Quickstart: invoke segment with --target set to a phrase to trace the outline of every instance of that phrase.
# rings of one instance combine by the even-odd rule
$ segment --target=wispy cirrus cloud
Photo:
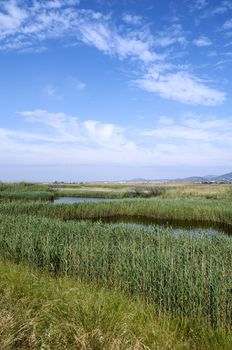
[[[224,15],[228,13],[232,10],[232,4],[230,0],[223,0],[217,3],[216,6],[209,1],[208,4],[208,6],[203,7],[205,8],[200,9],[202,13],[200,14],[198,19],[202,19],[201,20],[209,18],[216,16],[220,16]]]
[[[225,100],[225,94],[215,89],[210,88],[201,80],[185,71],[180,71],[173,73],[158,74],[151,71],[141,79],[136,80],[135,84],[141,88],[149,92],[153,92],[157,93],[162,97],[166,99],[174,100],[182,103],[189,104],[196,104],[208,106],[213,106],[217,105],[221,103]]]
[[[206,0],[196,0],[194,5],[197,10],[201,10],[205,8],[208,4],[208,1]]]
[[[56,89],[53,84],[48,84],[48,86],[47,84],[43,90],[44,94],[49,98],[55,100],[62,100],[63,98],[63,96],[58,94]]]
[[[225,0],[221,2],[218,6],[214,7],[211,11],[211,15],[221,15],[231,10],[232,10],[232,4],[230,0]]]
[[[182,27],[179,23],[177,23],[168,27],[164,30],[157,33],[156,37],[154,42],[156,46],[164,47],[168,47],[175,44],[184,45],[182,46],[187,45],[188,41],[187,42],[186,35]]]
[[[174,100],[186,104],[197,104],[212,106],[222,103],[227,96],[219,90],[210,87],[208,82],[201,79],[188,71],[180,69],[178,64],[173,63],[173,55],[167,50],[177,44],[184,48],[188,43],[185,32],[180,24],[176,23],[153,34],[147,24],[142,24],[134,15],[127,13],[124,17],[124,25],[118,25],[113,19],[111,14],[106,15],[96,11],[80,8],[79,1],[72,0],[66,1],[59,0],[43,1],[31,1],[29,6],[27,1],[10,0],[3,2],[0,8],[0,50],[20,50],[26,52],[34,49],[38,51],[40,46],[45,48],[47,40],[65,38],[73,44],[80,42],[97,49],[106,55],[116,57],[120,60],[129,60],[137,63],[136,72],[136,86],[143,89],[154,93],[162,98]],[[195,44],[201,47],[211,44],[205,37],[193,40]],[[155,77],[150,73],[155,65],[159,66],[159,76]],[[169,73],[165,72],[169,65]],[[84,90],[84,84],[79,89]]]
[[[161,117],[158,122],[155,128],[151,130],[144,131],[142,134],[144,136],[151,136],[160,138],[164,138],[183,140],[192,140],[204,142],[209,142],[214,143],[222,140],[228,144],[232,144],[232,118],[228,119],[221,119],[213,117],[209,117],[195,116],[190,115],[178,121],[176,121],[170,118]]]
[[[73,1],[56,1],[40,2],[42,1],[33,2],[31,7],[27,6],[25,1],[19,2],[16,0],[10,0],[10,2],[4,2],[2,6],[7,13],[0,13],[0,35],[1,49],[18,49],[35,45],[35,42],[41,42],[51,38],[60,38],[64,37],[69,38],[74,41],[78,39],[84,43],[93,46],[107,54],[120,56],[119,58],[136,57],[141,60],[148,61],[158,59],[159,55],[152,51],[152,35],[144,28],[141,30],[125,31],[125,27],[121,32],[111,26],[110,16],[106,16],[101,13],[76,7],[79,2]],[[19,7],[19,4],[25,4],[23,8]]]
[[[193,40],[193,44],[199,47],[207,47],[212,45],[212,43],[210,39],[205,36],[202,36]]]

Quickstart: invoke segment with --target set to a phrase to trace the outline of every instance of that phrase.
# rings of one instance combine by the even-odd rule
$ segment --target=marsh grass
[[[123,224],[115,225],[105,225],[100,222],[94,223],[84,221],[80,222],[63,222],[59,220],[33,217],[27,215],[13,216],[0,215],[0,255],[16,262],[23,262],[58,275],[65,275],[74,276],[88,282],[94,282],[100,286],[115,287],[120,289],[131,295],[141,296],[145,301],[156,305],[160,314],[168,313],[176,317],[193,319],[215,328],[219,326],[226,328],[231,325],[231,277],[232,255],[232,240],[228,237],[195,237],[185,234],[176,237],[167,230],[155,228],[148,230],[141,228],[133,229]]]
[[[53,200],[56,196],[56,192],[48,185],[32,183],[28,183],[23,182],[19,183],[0,183],[0,202],[13,201],[37,201],[35,200],[42,201],[49,201]]]
[[[191,198],[223,200],[224,199],[232,199],[231,184],[213,184],[175,183],[171,182],[157,183],[99,183],[73,184],[56,183],[52,184],[30,183],[20,182],[22,183],[0,183],[0,193],[2,196],[2,200],[11,200],[16,199],[25,200],[41,200],[41,195],[43,200],[50,200],[59,196],[62,197],[66,196],[81,197],[110,198],[115,198],[119,199],[128,198],[150,198],[158,196],[162,198],[181,198],[186,199]]]
[[[13,201],[17,200],[20,201],[51,201],[55,199],[56,198],[56,194],[54,192],[48,191],[24,191],[26,192],[18,191],[15,192],[11,191],[1,191],[0,194],[0,202]]]
[[[172,319],[167,315],[160,316],[152,306],[145,305],[140,299],[130,298],[119,290],[99,287],[93,283],[87,283],[69,278],[53,278],[47,274],[27,267],[0,260],[0,350],[35,350],[39,349],[62,350],[155,350],[159,349],[166,350],[194,349],[215,350],[220,349],[229,350],[232,339],[231,335],[223,329],[214,330],[210,328],[200,326],[196,321]]]
[[[68,220],[105,217],[122,216],[140,216],[157,219],[170,219],[186,221],[193,221],[215,223],[220,223],[228,225],[232,225],[232,201],[228,200],[171,199],[155,198],[157,199],[129,199],[107,202],[81,202],[73,205],[67,204],[37,203],[19,203],[15,202],[9,203],[0,203],[0,213],[7,214],[12,214],[19,215],[23,213],[40,216]]]
[[[142,189],[143,197],[152,197],[151,192],[158,192],[161,197],[168,198],[180,198],[219,199],[232,199],[231,184],[209,184],[187,183],[178,183],[172,182],[154,183],[150,182],[144,183],[135,183],[90,183],[74,185],[75,184],[59,184],[56,188],[61,195],[67,195],[68,193],[75,197],[87,196],[91,197],[97,196],[102,198],[108,196],[105,198],[120,198],[133,197],[134,189],[138,188]],[[159,188],[163,188],[162,193],[160,193]]]
[[[131,216],[152,218],[156,219],[206,222],[232,225],[232,200],[225,198],[225,187],[220,188],[221,193],[217,192],[218,199],[200,199],[197,193],[195,199],[176,197],[177,189],[169,189],[156,198],[137,199],[125,199],[99,203],[84,202],[73,205],[48,203],[51,195],[56,197],[59,192],[47,186],[21,183],[13,185],[0,184],[0,255],[6,262],[0,262],[0,349],[92,349],[96,350],[145,349],[230,349],[231,342],[232,280],[231,268],[232,264],[232,238],[225,236],[193,236],[186,234],[174,236],[169,229],[154,227],[147,229],[140,227],[132,227],[122,224],[113,225],[81,220],[119,216]],[[25,264],[41,272],[32,272],[27,268],[11,264],[8,260]],[[108,193],[110,199],[115,192],[119,198],[125,191],[118,187]],[[207,190],[203,197],[209,196],[214,192]],[[93,197],[94,186],[87,193]],[[97,191],[100,197],[104,191]],[[48,273],[53,275],[56,279],[49,277]]]

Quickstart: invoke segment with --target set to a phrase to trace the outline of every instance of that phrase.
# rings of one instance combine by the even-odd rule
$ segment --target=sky
[[[221,174],[232,172],[232,0],[21,0],[0,0],[0,181],[65,181],[126,180],[140,177],[150,179],[173,178],[197,175]]]

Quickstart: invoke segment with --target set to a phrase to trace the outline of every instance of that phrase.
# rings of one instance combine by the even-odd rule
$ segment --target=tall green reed
[[[232,240],[228,237],[208,237],[204,236],[196,237],[185,234],[176,237],[168,230],[153,227],[149,229],[139,228],[131,228],[125,225],[105,225],[100,222],[92,223],[87,221],[75,222],[62,222],[61,220],[41,218],[25,215],[16,216],[8,215],[0,215],[0,254],[5,258],[18,262],[22,261],[57,274],[75,276],[87,281],[93,281],[101,285],[119,288],[133,295],[140,295],[148,302],[153,303],[160,313],[169,313],[182,318],[186,317],[198,320],[213,327],[222,326],[226,328],[231,324],[231,277],[232,255]]]

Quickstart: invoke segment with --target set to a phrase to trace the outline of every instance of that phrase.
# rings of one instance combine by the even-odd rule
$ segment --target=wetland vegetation
[[[50,200],[68,193],[83,193],[83,186],[63,186],[65,190],[53,185],[23,184],[1,184],[0,197],[0,313],[1,317],[0,344],[1,349],[134,349],[229,349],[232,339],[231,329],[232,293],[232,237],[223,234],[205,235],[199,225],[225,225],[229,234],[232,223],[232,205],[230,187],[222,185],[212,187],[202,184],[202,193],[191,196],[192,191],[199,191],[201,185],[189,184],[189,196],[186,185],[158,185],[160,193],[148,198],[127,198],[126,192],[131,193],[135,184],[99,185],[100,189],[96,190],[96,184],[84,185],[86,198],[94,191],[100,193],[99,198],[107,191],[107,198],[119,198],[118,200],[97,202],[87,201],[74,204],[55,204]],[[173,222],[196,224],[197,235],[190,235],[184,230],[173,236],[172,226]],[[121,217],[128,219],[151,220],[148,226],[111,222]],[[114,192],[123,193],[124,199],[110,194]],[[39,193],[46,193],[52,196],[42,197]],[[162,220],[166,225],[158,225]]]

